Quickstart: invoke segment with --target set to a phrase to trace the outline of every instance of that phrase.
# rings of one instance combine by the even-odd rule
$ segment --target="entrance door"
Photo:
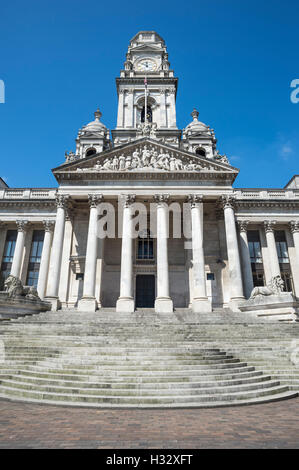
[[[136,275],[136,308],[153,308],[155,300],[155,275]]]

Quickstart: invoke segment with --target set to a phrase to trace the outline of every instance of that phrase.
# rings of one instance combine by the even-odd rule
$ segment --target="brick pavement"
[[[13,402],[0,400],[0,448],[100,448],[104,449],[147,448],[184,448],[188,449],[233,448],[299,448],[299,398],[270,404],[213,409],[147,410],[127,410],[121,409],[107,410],[53,406]]]

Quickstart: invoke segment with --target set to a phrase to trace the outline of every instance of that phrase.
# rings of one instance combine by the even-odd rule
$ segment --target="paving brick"
[[[0,448],[88,448],[107,449],[174,448],[199,449],[208,448],[258,448],[262,449],[287,448],[299,448],[299,397],[293,400],[243,407],[204,409],[155,410],[95,409],[71,408],[15,402],[0,400]]]

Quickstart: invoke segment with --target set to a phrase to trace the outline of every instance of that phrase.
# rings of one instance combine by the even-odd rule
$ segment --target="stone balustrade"
[[[0,199],[6,199],[4,200],[13,199],[23,199],[28,200],[35,199],[33,200],[44,199],[55,199],[56,188],[37,188],[31,189],[15,188],[11,189],[7,188],[0,191]]]

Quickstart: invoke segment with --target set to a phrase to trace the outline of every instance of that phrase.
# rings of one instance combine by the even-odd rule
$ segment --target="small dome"
[[[102,114],[98,108],[94,114],[95,118],[95,120],[89,123],[82,128],[82,131],[95,132],[106,130],[106,126],[102,123],[100,121]]]
[[[199,112],[194,108],[193,112],[191,114],[192,118],[193,116],[193,121],[187,125],[185,130],[188,132],[189,131],[193,132],[204,131],[206,132],[209,131],[209,127],[205,124],[201,122],[198,120]]]

